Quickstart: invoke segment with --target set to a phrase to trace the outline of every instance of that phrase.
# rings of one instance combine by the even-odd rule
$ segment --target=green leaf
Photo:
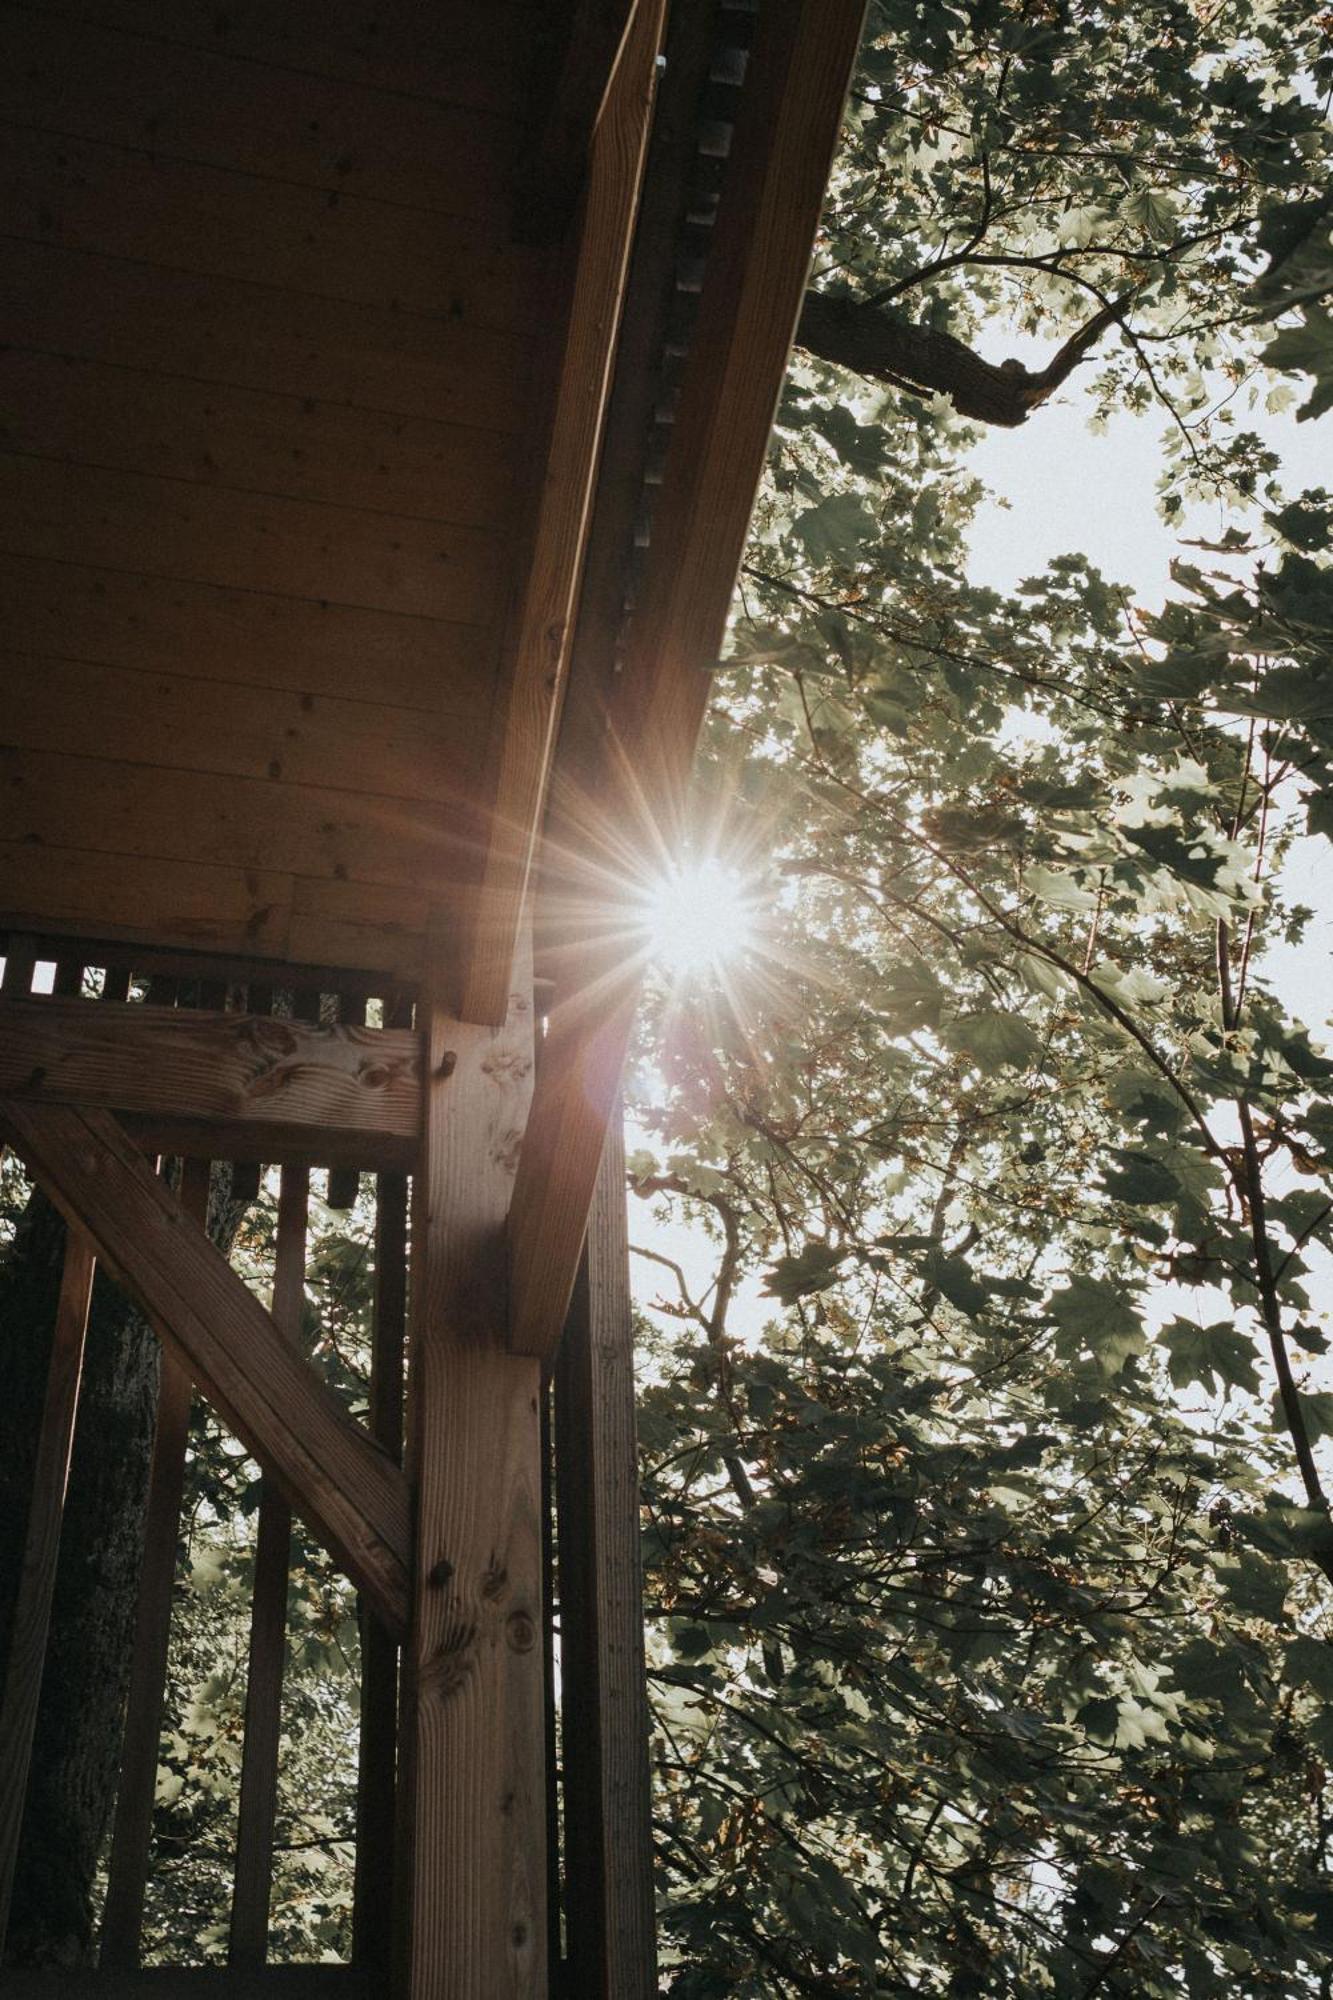
[[[791,1306],[801,1299],[827,1290],[835,1283],[846,1252],[813,1239],[797,1255],[780,1258],[765,1274],[763,1293]]]
[[[1168,1352],[1170,1378],[1177,1389],[1198,1382],[1213,1390],[1219,1383],[1257,1395],[1261,1387],[1255,1366],[1255,1353],[1252,1339],[1228,1320],[1203,1327],[1178,1317],[1162,1328],[1157,1337]]]
[[[993,1074],[1004,1068],[1020,1070],[1030,1067],[1042,1054],[1044,1045],[1040,1036],[1018,1015],[993,1010],[962,1017],[949,1025],[945,1035],[951,1046],[972,1056],[984,1073]]]
[[[1050,1310],[1058,1331],[1058,1346],[1067,1354],[1084,1349],[1092,1353],[1105,1373],[1117,1373],[1131,1356],[1141,1353],[1147,1345],[1138,1312],[1125,1293],[1108,1281],[1076,1274],[1064,1288],[1051,1296]]]

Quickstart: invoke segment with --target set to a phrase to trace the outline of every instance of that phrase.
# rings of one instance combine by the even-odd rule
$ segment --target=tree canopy
[[[1261,414],[1297,397],[1308,420],[1333,399],[1327,19],[1307,7],[918,6],[877,5],[716,695],[700,783],[699,825],[762,881],[760,943],[702,1007],[663,983],[645,1028],[632,1185],[645,1202],[695,1219],[716,1250],[709,1283],[648,1263],[657,1296],[644,1408],[645,1495],[667,1987],[674,1995],[1327,1993],[1333,1985],[1333,1907],[1327,1872],[1333,1635],[1326,1246],[1333,1214],[1333,1072],[1316,1023],[1291,1018],[1264,967],[1266,945],[1299,937],[1310,916],[1283,895],[1282,862],[1293,838],[1333,834],[1330,496],[1288,493]],[[1095,422],[1160,404],[1168,418],[1160,504],[1171,521],[1205,495],[1226,509],[1225,532],[1181,551],[1172,601],[1152,612],[1076,553],[1051,562],[1008,599],[966,581],[966,535],[984,498],[966,460],[976,423],[1017,424],[1075,381]],[[1041,366],[1001,358],[1018,336],[1047,346]],[[760,1272],[772,1316],[737,1307]],[[1042,479],[1041,423],[1031,423],[1032,480]]]

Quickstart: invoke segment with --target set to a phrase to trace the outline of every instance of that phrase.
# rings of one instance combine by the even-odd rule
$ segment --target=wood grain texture
[[[126,1971],[138,1967],[166,1689],[170,1628],[193,1393],[189,1370],[165,1347],[162,1354],[124,1732],[109,1865],[99,1942],[99,1965],[107,1971]],[[207,1226],[211,1169],[206,1159],[194,1158],[183,1163],[180,1200],[183,1212],[200,1230]]]
[[[567,671],[580,575],[645,154],[664,14],[664,0],[640,0],[593,144],[569,317],[560,365],[545,472],[539,496],[524,584],[502,660],[501,689],[492,724],[487,846],[463,947],[458,1011],[467,1021],[502,1019]]]
[[[231,1965],[262,1965],[267,1952],[275,1829],[292,1526],[292,1513],[283,1495],[266,1477],[261,1484],[253,1587],[235,1861],[228,1958]],[[272,1306],[274,1324],[300,1354],[310,1173],[306,1167],[285,1166],[280,1177]]]
[[[462,880],[470,801],[428,804],[263,780],[0,748],[0,822],[8,839],[30,846],[84,848],[197,865],[202,858],[258,876],[278,872],[417,891]]]
[[[301,1146],[312,1162],[335,1158],[408,1165],[421,1131],[421,1045],[415,1032],[350,1025],[317,1025],[256,1015],[128,1004],[122,1007],[52,999],[0,1000],[0,1092],[40,1102],[94,1105],[139,1116],[148,1126],[174,1119],[224,1127],[228,1157],[239,1147],[269,1157],[272,1143]]]
[[[533,1038],[530,973],[519,964],[507,1023],[498,1031],[459,1023],[428,1000],[423,1011],[428,1050],[427,1132],[414,1192],[409,1452],[419,1498],[414,1626],[405,1666],[401,1823],[412,1894],[404,1992],[417,2000],[545,2000],[546,1952],[539,1368],[506,1351],[503,1227],[531,1081]]]
[[[382,1987],[366,1974],[341,1965],[308,1965],[270,1968],[244,1973],[222,1968],[154,1968],[141,1971],[108,1972],[64,1968],[55,1973],[7,1968],[4,1977],[5,2000],[383,2000]]]
[[[334,303],[285,288],[125,258],[47,240],[11,239],[4,246],[6,336],[18,345],[263,393],[311,398],[322,404],[511,433],[523,425],[529,342],[522,331],[506,333],[442,310],[415,313],[389,302]]]
[[[397,1467],[348,1416],[332,1390],[291,1349],[267,1312],[146,1165],[126,1134],[108,1113],[7,1099],[0,1114],[20,1155],[68,1220],[86,1229],[102,1262],[141,1306],[243,1443],[273,1475],[307,1524],[396,1631],[407,1624],[410,1535],[406,1487]]]
[[[29,1498],[27,1528],[10,1628],[9,1647],[0,1702],[0,1948],[6,1933],[43,1672],[94,1270],[93,1248],[80,1232],[69,1231],[67,1237]]]
[[[348,195],[339,196],[257,175],[156,155],[152,151],[0,126],[0,230],[8,235],[161,264],[173,269],[282,287],[327,300],[374,306],[396,299],[403,308],[446,317],[453,313],[502,332],[521,330],[530,301],[536,253],[505,239],[491,226]]]
[[[351,409],[308,395],[279,395],[195,380],[192,376],[13,346],[0,352],[0,391],[8,445],[26,454],[242,491],[486,529],[505,525],[510,499],[513,441],[483,427]],[[65,330],[67,343],[83,339],[78,324]]]
[[[0,839],[0,921],[31,921],[48,933],[106,940],[144,938],[190,950],[216,950],[255,956],[286,956],[294,888],[290,877],[267,870],[148,861],[20,840]]]
[[[213,682],[0,649],[0,681],[21,696],[6,709],[5,740],[16,748],[293,783],[440,804],[456,792],[460,746],[483,726],[488,690],[479,675],[472,711],[437,715],[270,689],[238,689]]]
[[[709,693],[708,667],[717,657],[796,317],[864,12],[862,0],[765,0],[750,61],[642,586],[613,686],[596,690],[597,726],[582,736],[577,763],[557,761],[552,790],[562,845],[588,858],[584,895],[606,899],[597,874],[609,856],[625,876],[627,854],[649,869],[681,846],[690,765]],[[560,971],[561,983],[516,1184],[510,1234],[513,1336],[519,1350],[551,1355],[564,1320],[632,1017],[639,967],[613,936],[575,951]]]
[[[0,504],[5,548],[21,555],[58,559],[76,554],[81,561],[175,579],[464,624],[485,624],[493,614],[506,573],[502,543],[491,531],[281,497],[6,452],[0,455]]]
[[[518,102],[518,78],[532,23],[533,7],[492,0],[485,6],[422,9],[418,0],[286,0],[279,10],[268,0],[234,0],[221,15],[213,0],[174,0],[168,16],[158,0],[64,0],[60,11],[149,34],[190,47],[222,50],[250,62],[344,80],[414,99],[512,111]]]
[[[637,0],[576,0],[569,8],[565,47],[554,80],[541,91],[540,121],[524,158],[515,217],[517,230],[526,237],[538,240],[565,227],[586,175],[595,135],[628,40]]]
[[[7,2],[0,9],[0,115],[26,127],[52,129],[72,138],[118,143],[311,187],[455,216],[484,215],[507,220],[515,134],[509,122],[491,112],[415,98],[386,100],[362,85],[237,58],[222,39],[209,49],[189,48],[161,36],[102,27],[49,8]],[[170,15],[159,9],[160,26],[170,29]]]
[[[300,702],[328,698],[440,713],[469,712],[490,695],[490,665],[496,650],[479,628],[355,607],[90,566],[82,562],[11,555],[0,567],[0,611],[8,644],[22,652],[265,691],[289,690]]]
[[[581,2000],[651,2000],[657,1991],[648,1709],[646,1696],[633,1345],[622,1128],[618,1114],[612,1121],[597,1180],[585,1251],[557,1364],[555,1394],[566,1875],[566,1980]]]

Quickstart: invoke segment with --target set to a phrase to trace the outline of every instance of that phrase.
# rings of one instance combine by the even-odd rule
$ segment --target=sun
[[[643,899],[643,920],[647,955],[672,978],[687,979],[722,973],[750,948],[755,937],[756,913],[752,890],[739,870],[714,857],[693,865],[673,867],[650,888]]]

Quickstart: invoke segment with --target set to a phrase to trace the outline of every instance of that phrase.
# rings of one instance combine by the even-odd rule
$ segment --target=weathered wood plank
[[[50,559],[65,558],[184,580],[465,624],[485,624],[494,612],[507,569],[502,541],[492,531],[228,489],[5,452],[0,455],[0,501],[6,551]]]
[[[374,1977],[348,1966],[320,1964],[235,1972],[221,1968],[162,1968],[108,1972],[63,1968],[55,1972],[6,1968],[4,1979],[5,2000],[382,2000],[383,1989]]]
[[[171,1618],[193,1392],[189,1372],[178,1356],[164,1348],[162,1353],[128,1695],[108,1875],[99,1942],[99,1965],[107,1971],[128,1971],[138,1967],[165,1699]],[[180,1199],[183,1212],[200,1230],[207,1227],[210,1173],[208,1160],[194,1157],[183,1164]]]
[[[690,766],[709,691],[708,664],[717,657],[805,277],[865,7],[857,0],[765,0],[750,61],[678,413],[653,523],[652,546],[620,673],[595,696],[603,705],[575,767],[558,759],[552,794],[558,820],[553,862],[572,839],[597,872],[609,849],[619,854],[627,902],[635,889],[625,857],[638,854],[646,871],[679,846]],[[605,942],[575,953],[564,967],[516,1183],[510,1233],[513,1339],[520,1350],[549,1356],[557,1343],[577,1267],[590,1202],[632,1019],[640,964],[610,923]],[[605,881],[594,871],[580,887],[605,907]]]
[[[146,765],[0,748],[0,783],[6,804],[6,833],[14,843],[85,848],[196,864],[200,859],[261,874],[275,871],[420,892],[423,885],[445,886],[462,879],[468,829],[465,799],[453,807],[203,772],[166,771]]]
[[[211,49],[187,49],[170,40],[71,18],[58,9],[8,4],[0,8],[0,115],[24,126],[57,130],[73,138],[128,145],[342,194],[355,195],[455,216],[484,215],[507,223],[514,136],[509,122],[490,113],[428,100],[377,95],[358,85],[236,58],[222,40]]]
[[[292,878],[269,871],[191,863],[165,863],[17,840],[0,840],[0,911],[6,921],[31,921],[48,932],[60,930],[78,937],[143,938],[187,948],[285,956],[293,892]]]
[[[233,1892],[228,1957],[231,1965],[262,1965],[267,1951],[275,1825],[292,1525],[291,1508],[267,1477],[262,1481],[257,1530]],[[299,1354],[303,1312],[309,1169],[287,1166],[280,1176],[272,1308],[274,1322]]]
[[[21,651],[259,690],[283,690],[316,701],[323,697],[448,714],[471,712],[482,697],[489,699],[494,645],[480,628],[348,606],[150,576],[67,561],[10,555],[0,567],[0,614],[8,643]]]
[[[181,270],[284,287],[328,300],[376,306],[395,298],[403,308],[446,316],[453,311],[503,332],[521,330],[530,306],[536,255],[484,225],[352,196],[330,197],[318,190],[120,147],[0,126],[0,229],[6,234],[155,263]]]
[[[507,1024],[499,1030],[462,1025],[429,1001],[423,1010],[428,1044],[427,1134],[414,1191],[409,1455],[419,1493],[415,1618],[405,1670],[401,1796],[411,1895],[406,1995],[417,2000],[545,2000],[546,1958],[539,1367],[506,1351],[503,1222],[531,1082],[533,1024],[528,969],[519,965]]]
[[[69,1231],[66,1238],[63,1270],[50,1349],[44,1400],[28,1502],[28,1519],[0,1704],[0,1950],[5,1940],[43,1672],[94,1269],[92,1247],[79,1232]]]
[[[70,352],[106,363],[172,373],[257,392],[314,398],[318,402],[434,422],[456,422],[512,434],[522,426],[528,366],[527,339],[447,314],[447,300],[420,314],[384,302],[334,303],[277,286],[184,271],[48,241],[10,239],[5,245],[6,329],[14,343],[47,351]]]
[[[597,1182],[585,1251],[557,1364],[555,1413],[565,1822],[567,1977],[581,2000],[651,2000],[656,1991],[652,1832],[643,1625],[632,1320],[628,1265],[623,1136],[618,1115],[611,1124]]]
[[[363,1607],[361,1618],[361,1688],[353,1929],[354,1962],[384,1969],[391,1963],[392,1899],[385,1891],[395,1844],[399,1666],[398,1649],[379,1621]],[[404,1174],[383,1173],[377,1176],[374,1263],[374,1317],[369,1419],[372,1436],[398,1461],[403,1449],[403,1401],[408,1267],[407,1247],[408,1181]],[[389,1015],[389,1025],[406,1024],[411,1008],[400,1006]]]
[[[540,121],[524,160],[515,217],[519,234],[535,241],[564,229],[583,184],[599,122],[610,95],[629,36],[637,0],[576,0],[567,10],[566,43],[554,82],[542,85]]]
[[[140,1304],[241,1440],[280,1484],[295,1508],[395,1631],[406,1629],[410,1532],[406,1486],[397,1467],[348,1416],[332,1390],[292,1350],[263,1307],[158,1180],[109,1113],[7,1099],[0,1113],[17,1150],[67,1219],[86,1228],[101,1261]]]
[[[349,1025],[320,1025],[246,1014],[136,1005],[91,1007],[78,1000],[0,1000],[0,1093],[46,1103],[94,1104],[138,1117],[147,1133],[173,1119],[228,1128],[221,1136],[230,1156],[238,1148],[271,1156],[272,1145],[300,1146],[312,1162],[336,1158],[360,1163],[409,1165],[421,1128],[420,1040],[414,1032]]]
[[[360,0],[360,4],[329,4],[329,0],[285,0],[280,10],[263,0],[234,0],[221,15],[212,0],[176,0],[166,17],[158,0],[66,0],[64,11],[195,47],[222,49],[252,62],[350,81],[408,97],[511,111],[517,102],[517,76],[531,31],[532,7],[489,0],[487,5],[422,10],[417,0]]]
[[[465,1020],[499,1020],[507,1003],[513,956],[542,809],[555,729],[567,675],[583,553],[646,148],[665,0],[641,0],[593,144],[575,279],[559,373],[544,479],[539,491],[525,580],[509,633],[491,735],[488,840],[462,955],[459,1012]]]
[[[211,682],[0,649],[0,681],[15,692],[5,716],[5,740],[15,748],[292,783],[437,804],[448,804],[456,793],[461,748],[484,724],[486,686],[479,676],[473,710],[445,716],[268,689],[242,691]]]
[[[0,387],[8,446],[25,454],[281,497],[487,529],[503,527],[509,515],[514,442],[485,428],[353,410],[306,396],[281,396],[196,380],[178,372],[163,372],[11,346],[0,352]],[[78,322],[65,330],[64,346],[81,344],[83,327]]]

